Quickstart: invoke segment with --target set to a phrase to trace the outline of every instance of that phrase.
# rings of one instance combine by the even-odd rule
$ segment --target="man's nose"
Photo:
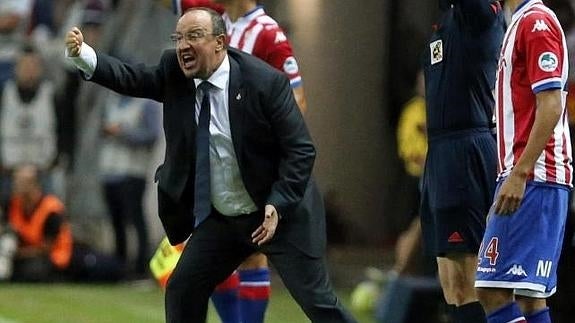
[[[190,48],[191,46],[188,42],[184,41],[180,41],[177,45],[176,48],[180,50]]]

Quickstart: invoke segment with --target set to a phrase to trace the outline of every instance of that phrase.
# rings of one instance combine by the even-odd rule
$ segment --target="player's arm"
[[[279,27],[262,29],[255,46],[253,54],[287,75],[290,80],[290,84],[297,104],[303,115],[307,110],[307,105],[304,88],[302,84],[298,63],[294,55],[292,47],[283,30]]]
[[[147,67],[141,64],[137,65],[132,65],[124,63],[115,58],[96,51],[84,42],[84,38],[82,33],[77,27],[73,27],[66,35],[65,39],[66,51],[65,56],[83,73],[82,76],[86,79],[92,81],[124,95],[153,99],[163,103],[163,71],[158,66],[154,67]],[[167,55],[163,55],[162,60],[167,59]]]
[[[536,94],[537,107],[534,124],[524,151],[518,161],[513,170],[518,176],[524,179],[531,173],[536,161],[542,153],[562,115],[561,89],[555,89],[553,90],[543,91]]]
[[[561,92],[560,88],[553,90],[536,93],[537,107],[534,124],[528,139],[526,146],[517,163],[503,185],[495,201],[495,211],[499,214],[508,214],[513,212],[518,209],[524,194],[526,179],[532,173],[535,163],[547,145],[555,127],[562,115]]]
[[[523,49],[527,60],[527,69],[529,81],[536,96],[536,104],[535,119],[527,142],[523,152],[495,198],[495,212],[502,214],[513,213],[519,206],[524,194],[526,179],[533,171],[536,161],[541,155],[552,135],[555,127],[563,114],[562,91],[563,86],[561,79],[563,68],[563,46],[561,29],[549,17],[537,14],[533,14],[525,18],[518,32],[518,47]],[[542,24],[540,30],[533,30],[536,23]]]
[[[304,114],[307,110],[307,104],[305,96],[304,89],[302,85],[297,86],[299,87],[293,88],[292,88],[295,99],[298,106],[302,114]]]

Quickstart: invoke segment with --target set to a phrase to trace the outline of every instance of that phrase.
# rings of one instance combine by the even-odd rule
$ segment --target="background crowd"
[[[167,36],[173,31],[176,19],[165,1],[97,0],[1,0],[0,5],[0,204],[2,208],[1,232],[16,231],[15,201],[26,200],[34,206],[47,196],[56,201],[44,216],[52,219],[29,238],[3,236],[5,248],[0,249],[0,279],[12,276],[16,280],[37,280],[57,268],[50,280],[62,279],[112,281],[148,277],[148,261],[161,237],[161,229],[155,215],[155,196],[150,182],[153,170],[162,159],[161,110],[156,102],[124,97],[81,80],[77,71],[64,60],[62,41],[65,33],[73,26],[80,26],[88,43],[125,60],[151,62],[161,51],[172,46]],[[396,264],[387,268],[400,275],[427,275],[429,265],[416,262],[420,242],[417,211],[419,184],[425,153],[425,110],[419,71],[419,55],[431,31],[399,20],[403,12],[409,12],[420,1],[392,1],[382,9],[398,12],[385,22],[389,33],[369,46],[380,46],[390,62],[377,76],[358,76],[362,80],[387,89],[380,102],[363,116],[354,115],[351,110],[361,108],[361,102],[344,99],[346,112],[337,114],[330,110],[330,105],[318,106],[316,102],[333,102],[329,93],[355,91],[354,83],[312,84],[323,78],[312,75],[305,78],[309,111],[306,115],[313,135],[318,135],[319,161],[316,170],[328,204],[328,239],[332,246],[359,245],[380,248],[396,254]],[[262,1],[272,15],[277,14],[287,31],[297,33],[292,40],[304,77],[318,58],[331,62],[338,52],[323,52],[320,58],[307,56],[298,41],[327,29],[336,30],[343,20],[334,19],[303,34],[289,18],[288,5],[279,1]],[[571,51],[575,52],[575,4],[567,0],[544,1],[558,13]],[[568,265],[559,265],[559,291],[553,299],[557,313],[570,313],[567,296],[575,292],[575,276]],[[3,260],[7,254],[14,255],[25,263],[30,255],[43,254],[43,266],[36,262],[13,275]],[[575,263],[574,220],[570,215],[566,230],[562,263]],[[319,134],[330,126],[315,126],[329,121],[358,135],[344,149],[334,149],[347,133]],[[357,38],[374,36],[368,28],[349,37],[347,43],[335,40],[329,44],[343,51],[353,50]],[[344,151],[349,145],[356,149],[365,146],[358,154],[373,155],[380,159],[366,157],[360,167],[350,167],[345,160],[353,157],[354,150]],[[573,133],[575,129],[575,95],[569,95],[567,104]],[[570,93],[575,93],[575,59],[570,60]],[[317,4],[294,1],[302,9],[309,5],[308,15]],[[357,184],[371,173],[381,172],[366,181],[367,189]],[[58,252],[67,249],[66,261],[58,260]],[[326,175],[331,172],[348,174],[335,179]],[[152,48],[143,45],[149,43],[166,45]],[[68,237],[58,236],[63,226]],[[20,249],[25,244],[36,251]],[[36,241],[42,235],[47,241]],[[374,119],[375,125],[364,121]]]

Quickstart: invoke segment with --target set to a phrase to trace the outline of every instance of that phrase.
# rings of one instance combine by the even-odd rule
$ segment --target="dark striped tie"
[[[210,158],[209,154],[210,144],[210,134],[209,130],[210,120],[210,105],[209,90],[211,86],[210,82],[204,81],[197,88],[202,91],[203,95],[196,134],[196,158],[194,196],[194,205],[193,212],[195,219],[195,227],[205,220],[210,213],[211,209],[210,182]]]

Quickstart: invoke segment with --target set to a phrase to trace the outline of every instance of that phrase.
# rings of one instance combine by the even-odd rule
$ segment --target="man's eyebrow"
[[[183,33],[196,32],[200,31],[205,32],[207,32],[207,29],[200,27],[193,27],[193,28],[182,31],[180,31],[176,30],[175,33]]]

